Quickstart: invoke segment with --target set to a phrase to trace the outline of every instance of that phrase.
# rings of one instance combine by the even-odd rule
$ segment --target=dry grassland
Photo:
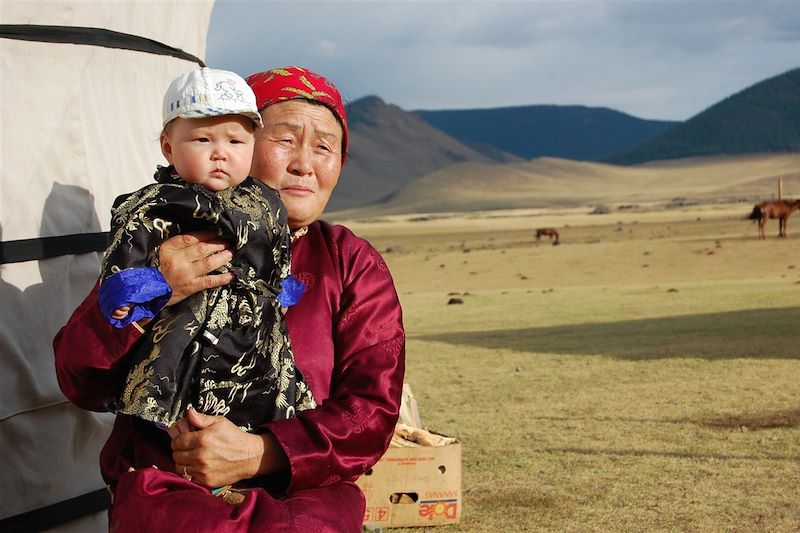
[[[394,193],[386,202],[349,211],[344,216],[355,218],[371,215],[383,216],[392,213],[459,211],[464,212],[483,211],[491,209],[573,207],[603,203],[632,203],[661,202],[678,198],[707,201],[752,199],[774,196],[778,178],[784,179],[786,196],[800,195],[800,153],[680,159],[623,167],[600,163],[572,161],[554,158],[539,158],[522,163],[491,165],[472,163],[453,164],[409,183]]]
[[[789,239],[777,239],[777,223],[769,222],[767,241],[756,240],[756,227],[744,219],[751,203],[673,208],[642,205],[604,215],[589,215],[590,207],[488,212],[471,215],[398,216],[344,222],[385,254],[402,300],[408,337],[407,381],[415,392],[425,426],[459,438],[463,444],[463,518],[459,527],[437,527],[438,531],[503,532],[528,531],[800,531],[800,214],[789,223]],[[534,227],[556,226],[561,234],[560,246],[533,239]],[[460,298],[464,303],[447,305],[450,298]]]

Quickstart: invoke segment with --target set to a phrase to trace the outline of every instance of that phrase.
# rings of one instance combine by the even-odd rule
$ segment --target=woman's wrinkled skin
[[[320,217],[337,183],[342,166],[341,146],[343,133],[341,126],[328,108],[301,100],[290,100],[267,107],[262,113],[264,128],[256,131],[256,142],[251,175],[279,191],[287,210],[290,228],[294,229],[310,224]]]

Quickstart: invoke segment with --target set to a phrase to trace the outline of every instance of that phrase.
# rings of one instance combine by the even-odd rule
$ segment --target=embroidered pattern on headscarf
[[[346,159],[349,143],[348,127],[346,111],[341,95],[336,86],[325,77],[307,69],[296,66],[288,66],[257,73],[251,75],[245,79],[255,93],[257,108],[261,110],[275,103],[293,99],[304,99],[318,102],[329,108],[342,126],[343,133],[342,148],[342,163]]]

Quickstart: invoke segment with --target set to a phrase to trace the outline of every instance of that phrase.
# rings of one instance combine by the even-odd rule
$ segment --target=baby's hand
[[[130,311],[130,307],[128,306],[124,306],[119,308],[118,308],[113,312],[112,317],[114,319],[119,320],[123,319],[128,315]]]

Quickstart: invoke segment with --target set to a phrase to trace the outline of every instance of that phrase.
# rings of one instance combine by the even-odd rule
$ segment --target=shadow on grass
[[[581,355],[598,355],[631,360],[641,360],[685,357],[711,359],[753,358],[800,359],[800,308],[786,308],[750,310],[623,321],[521,329],[498,330],[475,332],[458,332],[435,335],[414,336],[418,339],[494,349],[507,349],[524,352]]]
[[[564,421],[617,422],[643,424],[672,424],[681,425],[689,423],[717,429],[729,429],[740,430],[743,426],[748,430],[752,431],[770,429],[800,427],[800,407],[791,409],[777,410],[734,414],[728,413],[710,415],[700,418],[641,418],[618,416],[594,416],[590,417],[570,416],[530,416],[530,420]]]
[[[567,447],[565,448],[543,448],[536,451],[561,454],[566,453],[593,456],[638,457],[658,457],[684,459],[713,460],[746,460],[759,461],[766,460],[800,462],[800,455],[774,455],[770,454],[758,455],[735,455],[711,453],[702,453],[675,451],[641,450],[635,449],[599,449]]]
[[[800,409],[789,409],[778,411],[769,411],[757,413],[729,414],[721,414],[705,418],[700,422],[704,425],[715,428],[726,429],[733,428],[735,429],[744,427],[750,430],[781,428],[791,428],[800,426]]]
[[[483,507],[502,509],[521,508],[531,510],[537,509],[542,510],[552,510],[563,506],[568,502],[565,498],[554,495],[535,487],[515,486],[499,486],[490,491],[484,490],[477,490],[469,491],[471,497],[475,503],[479,503]]]

